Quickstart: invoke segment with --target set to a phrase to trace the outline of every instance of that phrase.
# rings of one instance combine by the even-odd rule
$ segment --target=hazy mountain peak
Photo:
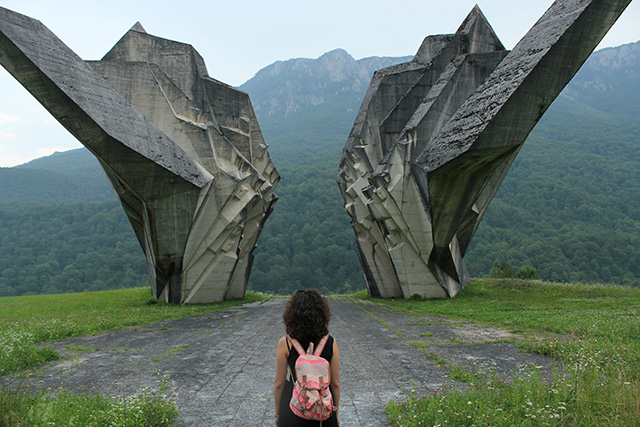
[[[640,41],[627,44],[616,47],[605,48],[594,53],[589,59],[585,66],[592,69],[600,69],[604,68],[619,69],[625,67],[630,67],[637,70],[637,66],[640,61]]]
[[[640,110],[640,99],[637,95],[640,90],[640,41],[616,47],[603,49],[593,53],[562,93],[563,97],[584,103],[599,111],[629,115],[637,115]]]
[[[355,74],[359,74],[358,65],[354,58],[344,49],[336,49],[322,55],[322,56],[318,58],[318,65],[327,73],[327,77],[331,82],[344,81],[350,78]]]
[[[345,50],[341,48],[337,48],[327,52],[322,55],[317,59],[321,60],[343,60],[355,62],[352,56]]]
[[[258,116],[286,117],[305,107],[319,105],[343,96],[362,96],[366,90],[374,71],[398,63],[408,61],[412,57],[371,57],[356,61],[346,50],[339,48],[325,53],[317,58],[297,58],[284,61],[278,61],[258,71],[254,77],[239,87],[250,94],[252,102]]]

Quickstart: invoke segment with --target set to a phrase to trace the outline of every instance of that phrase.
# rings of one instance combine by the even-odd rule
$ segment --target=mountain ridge
[[[299,111],[305,106],[315,106],[327,102],[327,97],[350,93],[364,93],[374,72],[378,69],[410,60],[413,56],[395,57],[369,57],[356,60],[344,49],[339,48],[325,53],[317,58],[295,58],[284,61],[278,61],[259,70],[253,78],[242,84],[239,89],[249,92],[256,114],[264,118],[273,116],[286,118]]]
[[[349,97],[350,104],[345,106],[344,111],[352,114],[354,118],[372,76],[376,70],[402,62],[410,61],[414,56],[390,57],[367,57],[356,60],[345,49],[337,48],[315,58],[303,57],[277,61],[260,69],[253,77],[237,87],[249,93],[262,127],[263,121],[270,125],[290,116],[306,107],[315,107],[329,102],[334,98],[343,99],[340,92],[347,92],[351,95],[359,95],[359,98]],[[606,48],[594,52],[588,59],[553,105],[556,106],[568,100],[581,103],[580,108],[617,114],[640,114],[640,96],[628,96],[640,92],[640,41]],[[274,98],[284,95],[290,99],[296,96],[289,93],[297,82],[286,79],[293,74],[299,74],[299,69],[305,70],[318,79],[318,74],[330,73],[330,68],[344,68],[344,64],[332,67],[329,61],[336,59],[342,62],[361,64],[355,67],[358,78],[356,82],[341,87],[341,91],[325,91],[323,95],[305,97],[304,93],[299,94],[300,102],[290,104]],[[84,147],[35,159],[14,167],[53,170],[61,172],[78,171],[78,168],[85,168],[82,172],[93,173],[101,170],[97,161]],[[613,64],[610,68],[614,70],[624,69],[624,73],[605,82],[602,76],[607,64]],[[588,92],[607,93],[608,103],[594,102],[593,96],[587,96]],[[267,76],[285,81],[284,85],[288,90],[275,88],[274,81],[264,84]],[[339,83],[348,81],[348,72],[340,73],[335,70],[333,80]],[[625,99],[639,108],[620,108],[620,96]],[[278,144],[275,137],[273,141],[267,138],[267,142],[272,146]],[[67,165],[66,169],[58,164],[57,159]],[[617,81],[617,85],[612,85],[610,81]],[[90,162],[91,166],[86,166],[85,162]],[[313,73],[312,68],[320,70]],[[611,72],[607,72],[607,76],[611,77]],[[318,85],[314,91],[322,88]],[[301,88],[295,90],[302,92]]]
[[[562,97],[571,99],[588,105],[600,111],[617,114],[636,115],[640,114],[640,96],[636,95],[640,92],[640,41],[615,47],[607,48],[594,52],[585,63],[562,93]],[[622,104],[621,100],[626,100]]]

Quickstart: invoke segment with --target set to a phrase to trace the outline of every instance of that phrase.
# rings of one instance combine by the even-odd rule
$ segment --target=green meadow
[[[558,369],[552,381],[542,379],[533,368],[519,373],[509,381],[500,380],[490,372],[463,375],[454,367],[456,378],[467,378],[470,386],[464,390],[450,390],[443,394],[430,396],[413,395],[405,402],[391,402],[387,408],[389,422],[395,426],[586,426],[640,426],[640,288],[596,285],[566,284],[518,280],[474,280],[459,294],[450,300],[398,300],[385,302],[425,314],[476,321],[501,327],[531,338],[513,343],[526,351],[549,355],[558,360]]]
[[[520,334],[526,339],[513,342],[525,351],[550,355],[558,361],[558,369],[552,380],[541,378],[534,369],[521,371],[508,381],[497,378],[492,372],[471,373],[451,365],[451,376],[469,382],[463,390],[450,389],[436,395],[411,395],[407,400],[390,402],[387,408],[388,422],[394,426],[596,426],[640,426],[640,289],[627,287],[552,283],[538,281],[486,279],[474,281],[452,300],[379,300],[415,312],[495,325]],[[147,288],[73,294],[0,298],[0,373],[21,375],[44,362],[59,357],[46,343],[71,337],[210,312],[233,305],[262,300],[264,295],[247,292],[246,299],[216,304],[181,306],[154,302]],[[133,397],[80,396],[61,390],[56,393],[27,394],[18,390],[0,390],[0,427],[57,425],[94,426],[173,426],[178,413],[167,383],[163,382],[159,390],[143,389]],[[368,298],[365,293],[358,293],[355,297]]]
[[[47,343],[76,336],[89,335],[122,328],[181,318],[216,311],[232,306],[261,300],[265,297],[257,293],[247,292],[244,299],[201,305],[173,305],[154,301],[148,288],[132,288],[112,291],[0,298],[0,376],[23,371],[59,357]],[[152,426],[157,427],[172,426],[178,414],[166,380],[161,382],[159,390],[143,389],[131,397],[93,396],[77,396],[63,389],[54,394],[42,392],[35,395],[16,390],[0,389],[0,427],[66,426],[91,427],[113,426],[122,427]]]

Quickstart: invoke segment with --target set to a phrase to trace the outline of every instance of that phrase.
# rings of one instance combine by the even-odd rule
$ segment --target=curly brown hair
[[[294,338],[302,343],[315,342],[328,333],[328,326],[331,314],[327,300],[317,291],[313,289],[297,290],[290,299],[283,313],[283,318],[287,334]]]

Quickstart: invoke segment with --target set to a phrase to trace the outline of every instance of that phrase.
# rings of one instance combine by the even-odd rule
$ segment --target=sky
[[[238,1],[198,0],[0,0],[0,6],[38,19],[83,59],[98,60],[138,21],[153,35],[192,44],[205,60],[210,76],[236,87],[253,77],[257,71],[277,61],[303,57],[316,58],[333,49],[343,48],[356,59],[373,56],[401,56],[414,55],[426,35],[453,33],[474,5],[478,4],[507,49],[511,49],[539,18],[551,4],[552,0],[246,0]],[[0,67],[0,167],[10,167],[60,151],[82,147],[4,68]],[[640,0],[634,0],[600,44],[597,49],[640,41]]]

